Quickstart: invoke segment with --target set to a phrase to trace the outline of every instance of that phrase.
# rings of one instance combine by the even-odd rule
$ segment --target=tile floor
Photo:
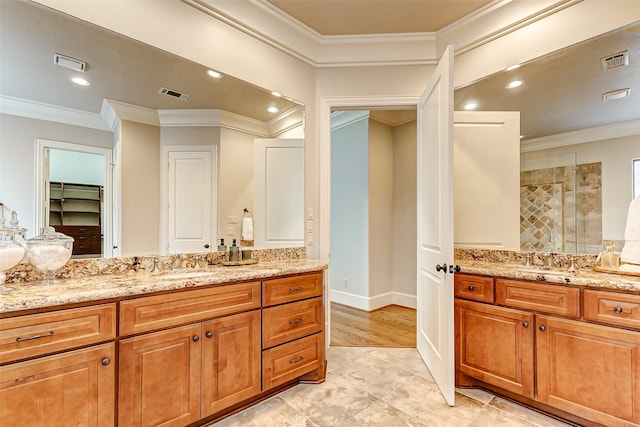
[[[460,390],[456,395],[456,406],[452,408],[446,405],[437,387],[415,348],[339,347],[330,347],[328,354],[327,382],[319,385],[300,384],[251,408],[212,425],[218,427],[338,427],[376,426],[391,427],[414,426],[496,427],[543,426],[564,426],[568,425],[480,390]]]

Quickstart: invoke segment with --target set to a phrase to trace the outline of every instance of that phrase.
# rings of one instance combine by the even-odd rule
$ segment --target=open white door
[[[453,47],[448,45],[418,105],[418,127],[417,144],[418,154],[417,177],[417,219],[417,348],[448,404],[454,406],[454,302],[453,271],[448,270],[453,262],[453,72]]]

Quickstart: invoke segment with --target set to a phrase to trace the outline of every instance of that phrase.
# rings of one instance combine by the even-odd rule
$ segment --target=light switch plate
[[[314,213],[313,208],[308,208],[307,211],[307,219],[312,220],[314,217]]]
[[[238,222],[238,216],[228,216],[228,223],[231,224],[237,224]]]
[[[314,244],[314,233],[307,233],[307,246],[313,246]]]
[[[229,226],[228,229],[228,234],[229,236],[233,236],[235,233],[235,227],[231,226]]]
[[[312,233],[314,230],[313,224],[313,220],[307,220],[307,232]]]

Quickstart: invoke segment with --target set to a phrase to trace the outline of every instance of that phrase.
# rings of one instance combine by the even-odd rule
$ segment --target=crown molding
[[[276,137],[291,130],[304,125],[304,106],[297,106],[289,110],[270,120],[267,124],[268,133],[269,137]]]
[[[4,95],[0,95],[0,113],[65,124],[83,127],[105,131],[111,130],[100,114],[53,105]]]
[[[116,120],[125,120],[156,126],[160,125],[158,113],[155,109],[144,107],[137,105],[105,98],[103,104],[101,112],[105,121],[110,124],[110,128],[111,130],[115,129]]]
[[[435,65],[440,54],[448,44],[454,44],[458,55],[483,45],[541,19],[565,9],[584,0],[539,0],[535,1],[496,0],[436,32],[334,36],[323,36],[265,0],[230,1],[222,0],[180,0],[184,3],[214,18],[224,22],[238,30],[298,59],[317,68],[368,66]]]
[[[269,131],[266,123],[234,113],[223,110],[215,109],[193,109],[189,110],[158,110],[158,114],[160,126],[165,127],[218,127],[240,131],[262,137],[269,137]]]
[[[635,135],[640,135],[640,120],[633,120],[631,121],[623,122],[569,132],[527,140],[521,142],[521,152],[531,152],[540,150],[590,142],[610,139]]]
[[[335,131],[344,127],[349,126],[363,120],[368,120],[370,113],[368,110],[346,110],[344,111],[335,111],[331,113],[331,131]]]

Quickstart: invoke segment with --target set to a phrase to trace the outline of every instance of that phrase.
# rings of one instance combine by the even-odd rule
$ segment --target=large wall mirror
[[[0,203],[17,212],[30,237],[39,234],[41,225],[74,226],[88,222],[102,227],[103,243],[98,255],[139,255],[216,250],[217,240],[240,240],[244,208],[253,214],[254,227],[272,224],[297,228],[282,231],[286,238],[268,237],[264,247],[303,246],[304,165],[291,169],[300,172],[285,196],[263,182],[282,161],[304,160],[304,108],[299,102],[227,75],[216,76],[214,70],[29,1],[3,0],[0,6]],[[110,152],[106,166],[113,173],[82,183],[86,165],[71,162],[73,151],[93,153]],[[257,145],[270,152],[261,168],[256,169]],[[289,203],[295,207],[286,210],[291,217],[281,218],[278,208]],[[50,163],[57,158],[66,159],[53,166],[56,178],[49,175]],[[74,84],[70,78],[83,77],[89,85]],[[273,193],[277,204],[270,202],[264,191]],[[97,209],[94,196],[104,201]],[[182,203],[178,211],[166,207]],[[263,204],[256,207],[256,193]],[[271,155],[280,148],[281,157]],[[108,189],[110,197],[99,195]],[[66,211],[59,206],[66,201]]]
[[[493,75],[455,91],[455,110],[475,109],[479,111],[519,111],[521,123],[520,246],[523,251],[546,251],[570,253],[597,253],[603,249],[603,242],[613,241],[619,250],[623,244],[627,212],[640,171],[634,172],[634,159],[640,158],[640,25],[636,23]]]

